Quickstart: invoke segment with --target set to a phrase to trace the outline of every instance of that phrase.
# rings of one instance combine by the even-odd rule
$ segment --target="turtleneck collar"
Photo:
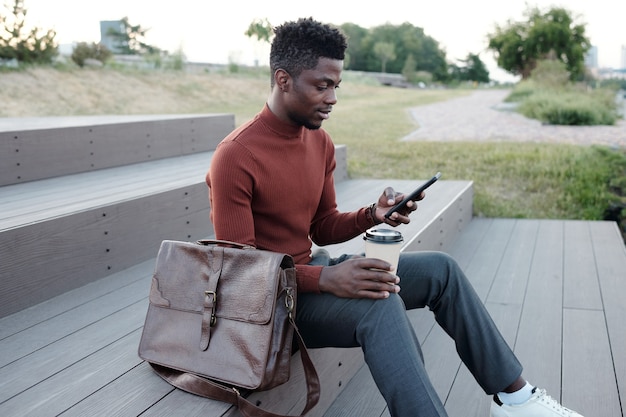
[[[301,138],[304,128],[303,126],[296,126],[285,122],[281,120],[272,112],[267,103],[266,103],[260,113],[260,120],[270,129],[278,135],[289,139],[294,138]]]

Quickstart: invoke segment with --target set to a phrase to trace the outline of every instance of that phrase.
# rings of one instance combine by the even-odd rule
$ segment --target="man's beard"
[[[297,124],[304,127],[309,130],[316,130],[321,128],[321,123],[317,124],[312,124],[308,119],[293,114],[289,114],[290,119],[296,123]]]

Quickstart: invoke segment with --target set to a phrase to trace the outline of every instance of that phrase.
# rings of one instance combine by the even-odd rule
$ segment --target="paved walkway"
[[[412,115],[420,126],[417,130],[406,136],[403,140],[412,141],[515,141],[538,142],[553,142],[585,145],[600,144],[615,147],[626,147],[626,120],[619,120],[615,126],[565,126],[543,125],[539,121],[527,118],[513,111],[507,110],[507,105],[504,101],[508,94],[509,90],[484,90],[475,92],[468,96],[411,109]]]

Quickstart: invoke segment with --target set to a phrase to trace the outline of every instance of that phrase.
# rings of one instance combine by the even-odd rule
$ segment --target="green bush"
[[[112,57],[112,52],[102,44],[81,42],[77,44],[72,53],[71,58],[79,67],[84,67],[85,63],[88,59],[96,60],[104,64]]]
[[[618,118],[617,108],[615,104],[613,91],[605,90],[595,90],[591,92],[565,91],[553,91],[534,92],[521,102],[518,111],[527,117],[537,119],[545,123],[557,125],[613,125]]]
[[[614,88],[603,88],[593,89],[583,84],[569,82],[569,75],[563,63],[549,60],[540,62],[532,73],[530,79],[518,83],[506,101],[521,103],[516,110],[527,117],[536,119],[548,124],[563,125],[614,125],[619,116]]]

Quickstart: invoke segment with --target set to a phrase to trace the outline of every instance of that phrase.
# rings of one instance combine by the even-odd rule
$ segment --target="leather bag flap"
[[[150,303],[156,306],[202,314],[205,294],[211,276],[218,278],[215,290],[216,314],[218,320],[222,318],[260,324],[267,323],[271,320],[279,284],[285,281],[283,267],[293,267],[293,260],[285,255],[254,249],[244,249],[165,240],[160,247],[150,293]],[[281,279],[275,279],[278,274]]]

